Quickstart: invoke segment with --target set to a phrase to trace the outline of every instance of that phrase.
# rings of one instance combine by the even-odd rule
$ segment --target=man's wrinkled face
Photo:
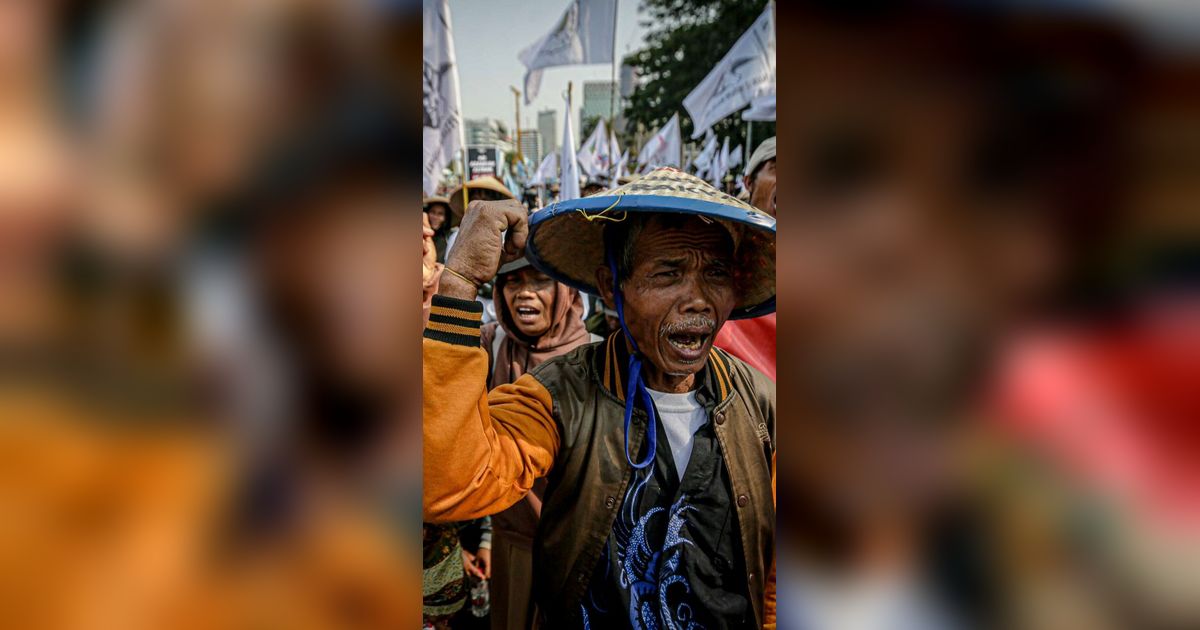
[[[695,374],[703,367],[716,333],[726,320],[737,302],[733,263],[734,248],[729,232],[718,224],[704,221],[697,217],[663,219],[664,215],[655,215],[637,236],[630,275],[623,283],[625,321],[640,350],[660,375],[676,377]],[[605,303],[612,303],[610,285],[601,282]],[[648,382],[655,388],[655,379],[652,370]],[[608,273],[601,273],[602,280],[608,278]]]
[[[526,267],[506,275],[503,284],[503,296],[512,322],[523,335],[535,339],[548,332],[553,322],[554,303],[556,283],[552,278],[532,267]]]
[[[772,158],[764,162],[753,175],[748,184],[750,195],[750,203],[757,208],[775,216],[775,209],[774,200],[776,189],[776,160]]]
[[[430,206],[426,212],[429,222],[430,227],[436,232],[445,224],[447,217],[447,210],[443,204],[435,204]]]

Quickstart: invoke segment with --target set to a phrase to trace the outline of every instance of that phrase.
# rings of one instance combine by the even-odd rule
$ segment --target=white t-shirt
[[[697,400],[696,391],[679,394],[660,392],[647,388],[654,402],[661,423],[668,440],[678,476],[681,481],[687,466],[694,443],[694,434],[706,421],[706,414],[704,408]]]

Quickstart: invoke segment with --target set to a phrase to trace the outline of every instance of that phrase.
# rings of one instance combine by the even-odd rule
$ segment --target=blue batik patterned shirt
[[[585,628],[685,629],[751,627],[753,620],[729,476],[710,420],[696,431],[692,452],[681,480],[678,475],[664,430],[659,425],[655,464],[633,474],[614,525],[581,606]]]

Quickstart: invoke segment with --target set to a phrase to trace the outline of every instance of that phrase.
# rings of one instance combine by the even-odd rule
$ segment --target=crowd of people
[[[464,335],[481,350],[483,383],[455,386],[450,379],[462,379],[463,358],[459,357],[446,366],[452,371],[432,381],[428,392],[436,396],[446,387],[465,393],[478,386],[493,393],[518,383],[551,359],[569,360],[583,347],[602,343],[625,356],[629,352],[613,343],[622,330],[620,308],[627,308],[605,289],[581,291],[578,286],[594,282],[585,276],[569,284],[548,274],[544,264],[535,266],[523,249],[512,253],[516,257],[471,278],[454,266],[476,254],[463,252],[474,244],[457,239],[464,220],[464,197],[477,214],[488,211],[476,201],[515,201],[519,198],[495,178],[485,177],[459,185],[442,196],[424,198],[425,223],[426,313],[432,331],[445,330],[440,323],[462,323],[456,319],[445,320],[438,314],[479,310],[477,335]],[[475,627],[481,624],[499,628],[541,627],[547,623],[534,598],[535,548],[548,478],[538,475],[509,506],[495,512],[483,507],[471,508],[486,513],[471,520],[425,524],[425,623],[427,627]],[[715,343],[773,378],[775,367],[774,313],[721,325],[713,323],[699,337],[721,332]],[[694,425],[695,392],[675,408],[668,397],[677,395],[650,390],[655,402],[648,410],[662,414],[664,431],[677,464],[673,484],[678,487],[694,448]],[[763,205],[754,210],[772,217],[775,207],[775,139],[763,140],[743,173],[746,197]],[[652,190],[663,172],[655,171],[643,177],[626,178],[615,193],[603,190],[604,183],[590,179],[583,188],[585,198],[605,199]],[[470,426],[451,432],[453,451],[426,450],[427,464],[439,471],[445,458],[453,456],[463,474],[473,473],[471,460],[462,457],[459,450],[471,436]],[[446,279],[469,282],[463,302],[434,301]],[[442,412],[439,403],[426,400],[426,437]],[[713,198],[724,203],[740,203],[693,177],[689,182],[708,187]],[[739,626],[749,623],[749,609],[744,609],[724,622]],[[426,472],[426,493],[432,496],[441,473]],[[462,339],[433,333],[433,338],[449,343]],[[481,590],[491,590],[485,604],[478,601]],[[512,202],[519,222],[525,208]],[[477,533],[481,526],[491,533],[482,540]],[[462,246],[460,258],[448,253]],[[426,354],[428,380],[431,356]],[[550,205],[559,206],[559,201],[551,196]],[[675,170],[669,176],[687,177]],[[450,508],[454,514],[466,509]]]

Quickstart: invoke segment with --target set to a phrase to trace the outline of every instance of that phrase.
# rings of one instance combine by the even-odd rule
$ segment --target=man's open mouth
[[[685,360],[696,360],[702,356],[702,351],[711,334],[707,331],[695,330],[690,330],[671,333],[666,336],[668,342]]]

